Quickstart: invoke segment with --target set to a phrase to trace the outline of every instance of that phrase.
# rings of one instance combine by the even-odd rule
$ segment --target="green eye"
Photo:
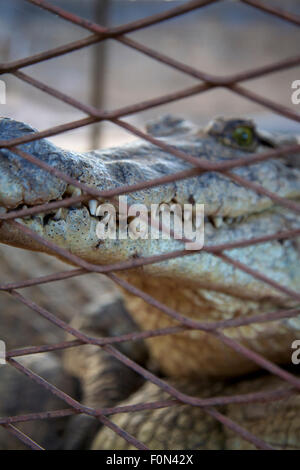
[[[242,147],[246,147],[250,146],[253,142],[253,131],[251,128],[245,127],[238,127],[234,130],[233,135],[233,137],[237,144]]]

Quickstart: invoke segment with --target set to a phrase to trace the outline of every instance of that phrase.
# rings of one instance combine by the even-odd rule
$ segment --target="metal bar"
[[[14,220],[14,218],[49,211],[93,198],[113,198],[118,195],[173,182],[180,179],[188,178],[207,171],[219,171],[237,183],[268,197],[277,203],[296,213],[300,212],[299,203],[282,198],[259,185],[243,179],[229,170],[242,166],[254,164],[267,159],[283,157],[287,154],[300,152],[300,145],[294,145],[230,162],[212,163],[198,160],[141,131],[119,118],[208,91],[221,86],[236,94],[297,122],[300,122],[299,115],[290,109],[258,95],[240,85],[241,82],[300,65],[300,56],[288,58],[281,61],[228,76],[215,76],[194,68],[123,35],[154,25],[217,2],[222,0],[195,0],[157,14],[113,28],[102,27],[102,15],[98,14],[96,24],[42,0],[24,0],[30,3],[94,33],[86,38],[19,60],[0,65],[0,74],[9,73],[50,95],[86,113],[88,117],[58,126],[10,141],[0,142],[0,147],[9,148],[20,156],[69,183],[81,188],[85,192],[82,196],[11,212],[1,215],[0,219],[9,221],[40,243],[81,268],[23,281],[0,285],[0,290],[5,291],[56,326],[77,339],[54,344],[29,347],[7,352],[8,363],[68,404],[70,408],[64,410],[48,411],[0,419],[0,425],[29,447],[33,449],[42,449],[39,445],[16,428],[13,423],[70,416],[77,413],[92,415],[138,449],[146,449],[145,445],[109,420],[107,416],[114,414],[181,405],[199,406],[221,423],[260,449],[271,449],[271,446],[249,432],[212,407],[218,405],[263,402],[288,398],[300,388],[300,379],[221,333],[226,328],[273,321],[292,317],[299,314],[299,307],[216,322],[197,322],[164,305],[149,295],[115,275],[115,271],[125,270],[191,254],[184,249],[172,253],[103,266],[88,263],[46,240]],[[104,43],[107,39],[112,39],[134,50],[187,75],[201,80],[200,84],[166,95],[111,111],[101,110],[102,106],[96,86],[99,82],[99,62],[95,76],[93,107],[86,105],[23,73],[19,69],[95,44]],[[188,162],[194,167],[179,173],[107,191],[98,191],[84,185],[16,147],[23,143],[33,141],[99,122],[107,120],[139,137]],[[184,394],[125,356],[111,345],[118,343],[178,333],[188,329],[198,329],[213,335],[229,347],[291,385],[279,389],[249,394],[202,399]],[[90,272],[104,273],[116,283],[176,320],[177,326],[127,334],[116,337],[95,338],[82,333],[61,320],[57,316],[28,299],[15,290],[83,275]],[[93,344],[102,348],[108,353],[169,394],[173,398],[156,402],[116,407],[97,410],[84,406],[13,359],[20,356],[50,351],[59,351],[72,347],[79,347],[83,344]],[[300,295],[247,266],[224,254],[225,250],[257,244],[272,240],[293,238],[299,235],[299,230],[290,230],[250,240],[246,240],[215,246],[205,246],[203,250],[210,253],[272,287],[299,301]],[[257,0],[239,0],[243,3],[293,24],[300,26],[300,17],[267,5]],[[217,291],[219,286],[209,286]],[[202,288],[210,288],[204,284]]]

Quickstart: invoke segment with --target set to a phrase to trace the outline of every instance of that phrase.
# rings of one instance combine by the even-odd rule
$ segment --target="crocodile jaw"
[[[195,203],[204,203],[205,213],[209,218],[205,225],[205,245],[212,245],[257,237],[299,227],[300,218],[287,211],[273,207],[269,199],[240,186],[219,174],[211,172],[171,184],[137,192],[129,195],[129,203],[142,203],[149,207],[151,203],[168,203],[175,201],[182,205],[189,202],[192,194]],[[78,154],[63,151],[45,140],[22,145],[22,149],[81,182],[99,190],[108,189],[145,180],[187,169],[189,165],[149,144],[139,142],[118,148],[85,154]],[[184,248],[180,240],[99,240],[96,231],[98,220],[85,205],[61,210],[62,218],[53,213],[46,219],[43,215],[26,218],[21,222],[46,239],[95,264],[102,264],[167,253]],[[211,284],[231,294],[240,289],[246,296],[260,298],[283,296],[271,287],[226,264],[218,258],[203,251],[189,256],[166,261],[143,267],[138,271],[143,275],[173,279],[174,283]],[[0,204],[6,211],[26,204],[30,206],[63,198],[68,190],[66,183],[9,151],[0,150]],[[294,242],[287,240],[282,243],[275,241],[240,249],[230,250],[229,255],[291,289],[298,289],[300,281],[299,253]],[[300,170],[286,166],[281,161],[271,160],[262,163],[233,170],[238,174],[252,181],[263,184],[266,188],[284,197],[300,197]],[[223,146],[209,135],[198,136],[171,138],[172,144],[184,151],[202,156],[212,162],[241,156],[245,153]],[[2,222],[0,228],[0,242],[38,251],[48,251],[8,222]],[[0,124],[5,130],[6,139],[34,132],[29,126],[2,118]],[[217,229],[213,224],[216,216],[227,222]],[[241,216],[246,218],[241,222],[237,219]]]

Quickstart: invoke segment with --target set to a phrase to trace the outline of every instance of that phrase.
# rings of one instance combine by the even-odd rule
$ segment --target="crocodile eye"
[[[253,131],[251,128],[247,127],[238,127],[234,130],[233,135],[233,137],[237,144],[242,147],[248,147],[252,145],[253,143],[254,138]]]

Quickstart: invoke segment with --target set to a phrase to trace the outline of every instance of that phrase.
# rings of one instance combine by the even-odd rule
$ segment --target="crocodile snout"
[[[8,148],[0,148],[0,206],[10,209],[15,208],[23,204],[31,206],[54,200],[59,199],[65,190],[66,186],[65,182],[51,175],[46,171],[18,155]],[[57,148],[48,141],[42,140],[20,145],[17,148],[36,157],[50,165],[62,170],[63,172],[65,165],[61,153],[57,152]],[[6,118],[0,118],[0,143],[5,145],[9,140],[21,137],[27,134],[34,134],[34,129],[22,123]]]

